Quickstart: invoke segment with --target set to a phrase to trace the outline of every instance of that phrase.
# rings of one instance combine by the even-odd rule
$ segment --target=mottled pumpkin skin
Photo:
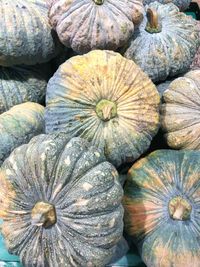
[[[171,3],[167,5],[163,5],[157,2],[153,2],[148,6],[146,6],[146,11],[149,7],[157,12],[159,24],[161,28],[161,32],[157,33],[151,33],[146,31],[147,20],[146,16],[136,32],[133,36],[128,46],[123,53],[124,56],[131,59],[145,71],[154,82],[162,81],[166,80],[168,76],[172,76],[172,77],[185,72],[189,69],[194,57],[200,43],[199,33],[196,26],[196,20],[179,11],[178,7]]]
[[[183,11],[187,9],[189,7],[191,0],[158,0],[156,1],[163,4],[173,3],[177,6],[178,6],[181,11]],[[156,0],[144,0],[144,5],[150,4],[151,2],[155,2]]]
[[[79,53],[85,53],[95,49],[104,49],[115,50],[119,47],[124,45],[130,37],[134,30],[134,24],[140,23],[143,17],[144,10],[143,7],[142,0],[122,0],[118,1],[114,0],[99,1],[103,4],[96,4],[94,0],[57,0],[53,1],[47,1],[49,6],[49,15],[50,23],[57,32],[59,39],[65,46],[70,47],[75,51]]]
[[[162,150],[158,150],[152,153],[147,157],[142,159],[135,163],[129,171],[129,175],[128,180],[125,186],[125,195],[123,200],[125,211],[125,229],[131,235],[138,246],[142,257],[147,267],[200,267],[200,246],[199,242],[200,230],[200,208],[199,204],[200,192],[200,152],[196,151],[184,151]],[[192,208],[189,220],[175,220],[170,217],[168,205],[175,196],[181,196],[189,202]]]
[[[164,103],[161,110],[161,121],[162,127],[165,132],[165,137],[169,146],[176,149],[200,149],[200,70],[195,70],[189,72],[184,76],[173,81],[165,92],[163,96]]]
[[[55,32],[53,32],[48,21],[48,17],[47,14],[48,10],[46,6],[45,1],[41,0],[16,0],[12,1],[8,0],[0,0],[0,26],[1,24],[0,33],[0,65],[5,66],[10,66],[20,64],[33,65],[37,63],[41,63],[49,61],[51,58],[55,57],[57,52],[60,48]]]
[[[39,104],[30,102],[25,102],[27,103],[20,104],[13,107],[8,111],[0,115],[0,167],[3,162],[15,148],[23,144],[28,143],[31,139],[33,137],[44,132],[44,107]]]
[[[108,160],[116,166],[118,166],[125,162],[131,162],[140,156],[149,146],[153,136],[156,134],[159,126],[159,95],[154,84],[150,80],[133,61],[126,59],[116,52],[96,50],[82,56],[76,56],[70,59],[60,66],[58,70],[50,80],[47,87],[45,117],[46,133],[64,131],[69,138],[73,136],[79,136],[86,139],[103,150]],[[110,118],[103,120],[98,113],[97,109],[100,103],[105,100],[115,105]]]
[[[193,70],[196,69],[200,69],[200,44],[196,54],[191,66],[192,71]],[[199,34],[199,40],[200,38],[200,21],[197,21],[197,27]]]
[[[65,134],[54,134],[50,135],[40,135],[32,139],[30,143],[16,148],[2,166],[0,174],[1,195],[0,199],[1,203],[0,213],[4,221],[2,230],[9,252],[19,255],[24,266],[33,267],[73,267],[77,266],[92,267],[103,267],[110,261],[123,232],[123,208],[121,203],[123,191],[118,179],[118,174],[115,168],[105,160],[104,155],[97,149],[81,138],[73,138],[68,143]],[[32,217],[33,206],[40,201],[52,204],[55,208],[57,218],[55,224],[47,228],[35,224]]]
[[[30,101],[38,103],[43,103],[45,97],[47,82],[47,75],[44,74],[43,66],[37,65],[39,66],[29,66],[31,67],[23,66],[17,66],[8,68],[4,67],[0,67],[0,114],[8,110],[15,105]]]

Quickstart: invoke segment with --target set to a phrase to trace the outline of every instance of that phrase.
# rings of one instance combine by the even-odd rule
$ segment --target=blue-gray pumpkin
[[[153,2],[148,6],[146,6],[146,15],[138,30],[133,36],[128,45],[122,53],[126,57],[133,60],[137,64],[147,73],[152,80],[156,82],[166,80],[168,76],[175,76],[181,73],[188,71],[200,43],[199,33],[197,27],[197,22],[191,17],[179,11],[178,7],[171,3],[164,5],[157,2]]]
[[[44,0],[39,0],[1,0],[0,5],[0,65],[5,66],[9,66],[21,64],[32,65],[49,61],[49,60],[55,56],[60,47],[56,34],[52,29],[48,21],[48,15],[47,17],[48,10]]]
[[[191,0],[144,0],[144,5],[147,5],[151,3],[151,2],[155,2],[156,1],[163,4],[173,3],[182,11],[186,10],[189,6],[191,2]]]
[[[155,86],[148,77],[134,62],[123,57],[118,52],[95,50],[81,56],[76,56],[71,58],[59,67],[57,71],[49,81],[47,87],[45,117],[46,133],[64,131],[68,137],[79,136],[84,138],[103,150],[108,160],[118,167],[123,163],[131,162],[138,158],[143,152],[147,150],[154,135],[156,134],[159,127],[159,95]]]
[[[44,132],[44,107],[39,104],[31,102],[26,102],[12,107],[9,111],[5,112],[0,115],[0,167],[3,162],[15,148],[23,144],[27,143],[35,136]]]
[[[50,135],[40,135],[32,139],[29,144],[23,145],[16,149],[4,163],[1,168],[0,175],[0,185],[1,189],[0,200],[0,215],[4,220],[2,230],[8,251],[19,256],[23,266],[39,267],[71,267],[75,266],[94,267],[104,267],[111,259],[116,250],[116,246],[121,239],[123,231],[123,208],[121,203],[123,191],[118,179],[118,174],[115,168],[107,161],[101,151],[94,147],[84,139],[76,138],[67,141],[65,134],[54,134]]]
[[[131,236],[138,247],[143,260],[148,267],[200,267],[200,245],[199,241],[200,233],[200,207],[199,203],[200,195],[200,151],[194,151],[158,150],[135,163],[129,171],[129,176],[125,186],[124,206],[125,210],[125,228],[127,232]]]
[[[15,105],[17,105],[25,102],[29,102],[44,103],[45,96],[48,77],[45,73],[45,69],[49,66],[35,65],[37,66],[29,66],[31,67],[23,66],[17,66],[8,68],[6,67],[0,67],[0,114],[8,110]]]

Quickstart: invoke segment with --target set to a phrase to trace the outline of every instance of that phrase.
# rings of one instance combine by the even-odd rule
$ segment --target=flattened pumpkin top
[[[159,126],[159,115],[158,110],[160,99],[156,87],[134,62],[126,59],[116,52],[96,50],[82,56],[77,56],[70,59],[61,65],[59,69],[51,79],[48,84],[47,89],[45,118],[46,122],[46,132],[64,131],[69,136],[80,136],[85,138],[104,150],[104,153],[111,162],[118,166],[122,163],[128,161],[132,161],[140,156],[148,147]]]

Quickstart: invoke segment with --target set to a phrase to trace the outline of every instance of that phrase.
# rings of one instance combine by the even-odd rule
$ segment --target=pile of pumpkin
[[[18,255],[24,266],[51,267],[100,267],[109,264],[123,235],[123,228],[137,245],[142,258],[148,267],[200,267],[200,150],[200,58],[197,52],[200,45],[200,34],[198,22],[183,12],[191,2],[187,0],[162,1],[122,0],[46,0],[0,0],[0,7],[0,197],[0,216],[3,220],[2,231],[9,252]],[[157,150],[153,149],[152,140]]]

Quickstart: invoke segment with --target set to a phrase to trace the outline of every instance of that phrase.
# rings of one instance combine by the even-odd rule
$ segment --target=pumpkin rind
[[[188,71],[200,43],[199,34],[196,25],[196,20],[179,11],[178,7],[171,3],[167,5],[163,5],[157,2],[154,2],[147,6],[146,7],[146,12],[149,8],[152,10],[157,12],[158,16],[158,22],[162,32],[152,33],[146,31],[147,20],[146,16],[136,32],[133,36],[128,46],[123,53],[125,57],[131,59],[144,70],[154,82],[166,80],[168,76],[175,76],[181,73]]]
[[[200,44],[196,54],[191,66],[192,71],[193,70],[196,69],[200,69]],[[197,21],[197,27],[199,34],[199,40],[200,38],[200,21]]]
[[[186,10],[189,7],[191,0],[144,0],[144,5],[149,5],[151,2],[155,2],[156,1],[162,4],[166,4],[170,3],[170,2],[174,4],[182,11]]]
[[[165,137],[169,146],[176,149],[200,149],[200,70],[195,70],[189,72],[182,77],[176,79],[170,84],[169,88],[165,92],[163,96],[164,104],[162,105],[161,116],[161,121],[162,127],[165,133]]]
[[[4,220],[2,231],[9,251],[20,256],[21,262],[26,266],[32,267],[79,266],[104,267],[110,260],[123,233],[123,209],[121,203],[123,191],[118,179],[118,174],[116,170],[110,163],[106,162],[103,154],[96,148],[92,146],[85,140],[78,138],[73,138],[68,143],[65,134],[54,134],[50,135],[40,135],[34,138],[28,144],[15,149],[2,166],[0,174],[1,196],[1,216]],[[36,209],[41,207],[41,201],[54,205],[57,218],[53,225],[47,228],[37,225],[32,221],[33,215],[37,213]],[[46,211],[52,209],[46,205]],[[34,206],[39,202],[38,207]]]
[[[0,65],[5,66],[9,66],[21,64],[32,65],[49,61],[51,58],[55,57],[57,52],[59,49],[59,45],[56,34],[52,30],[48,22],[48,18],[47,14],[48,10],[46,6],[45,1],[39,0],[27,0],[29,1],[19,0],[12,1],[4,0],[0,0],[0,26],[1,24],[0,33]]]
[[[0,67],[0,114],[8,110],[15,105],[30,101],[38,103],[43,103],[45,97],[47,82],[47,78],[44,74],[42,66],[30,66],[29,68],[26,66],[17,66],[9,68]]]
[[[13,107],[8,111],[0,115],[0,167],[6,157],[8,157],[12,150],[21,145],[26,143],[30,141],[30,139],[36,135],[40,134],[44,132],[44,107],[39,104],[30,102],[25,102],[27,103],[20,104]]]
[[[125,230],[132,236],[139,248],[142,257],[147,267],[180,267],[184,266],[191,267],[199,267],[200,247],[199,241],[200,231],[200,209],[199,205],[200,189],[200,151],[185,151],[159,150],[152,153],[147,157],[140,160],[133,165],[129,172],[129,176],[125,186],[125,195],[123,200],[125,211]],[[175,218],[173,220],[170,215],[170,207],[172,198],[175,202],[177,197],[181,198],[192,207],[190,216],[180,220]]]
[[[118,166],[127,161],[131,162],[140,156],[149,146],[153,136],[156,134],[159,126],[159,95],[154,84],[150,80],[135,63],[122,57],[120,54],[114,52],[97,50],[89,52],[87,55],[73,57],[60,66],[58,70],[50,80],[47,87],[45,115],[46,133],[64,131],[69,138],[73,136],[79,136],[85,138],[103,150],[108,160],[116,166]]]
[[[47,1],[49,6],[49,15],[50,23],[57,32],[59,39],[65,46],[70,47],[75,51],[79,53],[85,53],[95,49],[104,49],[115,50],[125,44],[134,30],[134,24],[140,23],[143,17],[144,10],[143,7],[142,0],[119,0],[121,1],[109,0],[103,1],[103,3],[99,5],[93,0],[75,0],[71,1],[67,0],[56,0],[54,1]]]

